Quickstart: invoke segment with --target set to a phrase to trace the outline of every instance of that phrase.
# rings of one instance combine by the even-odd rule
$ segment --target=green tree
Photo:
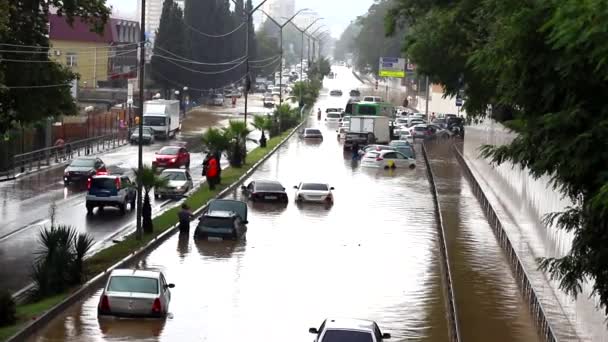
[[[47,52],[49,47],[48,30],[48,18],[51,6],[56,8],[58,14],[66,17],[71,24],[76,16],[83,18],[96,32],[102,32],[104,25],[109,17],[110,11],[105,4],[105,0],[60,0],[40,1],[18,0],[9,1],[0,0],[0,36],[2,44],[8,44],[2,50],[12,50],[16,52],[2,52],[0,62],[0,135],[21,123],[26,124],[33,123],[48,117],[75,114],[77,110],[70,92],[70,82],[77,76],[68,69],[50,61]],[[13,60],[23,61],[18,63]]]
[[[152,77],[158,85],[160,85],[164,93],[164,97],[167,98],[171,97],[170,90],[171,88],[184,83],[185,77],[179,76],[185,74],[186,71],[176,66],[174,60],[176,56],[186,56],[185,39],[185,29],[182,9],[172,0],[164,0],[163,7],[159,28],[156,34],[154,49],[154,54],[151,61]],[[169,75],[174,82],[169,81]],[[164,58],[170,58],[173,60],[168,60]]]
[[[271,130],[273,125],[273,121],[270,117],[259,115],[255,115],[253,121],[252,126],[261,132],[261,137],[259,143],[260,143],[260,147],[266,147],[266,143],[267,139],[265,134]]]
[[[228,137],[222,129],[211,127],[202,135],[202,142],[208,151],[208,153],[222,153],[230,149],[230,141]]]
[[[228,127],[224,128],[225,133],[230,142],[230,147],[227,151],[228,158],[231,166],[240,167],[246,163],[246,146],[247,138],[251,131],[245,122],[240,120],[230,120]]]
[[[361,29],[357,23],[358,22],[354,21],[349,24],[345,30],[341,35],[339,40],[336,42],[334,50],[334,58],[337,60],[346,60],[346,54],[355,52],[355,39],[358,35]]]
[[[167,179],[159,176],[156,172],[156,169],[148,165],[144,165],[140,172],[138,169],[132,169],[136,176],[136,180],[138,184],[141,184],[144,190],[144,199],[142,209],[142,225],[144,233],[153,233],[152,208],[149,194],[152,189],[166,187],[168,183]]]
[[[468,115],[475,117],[491,115],[517,119],[518,135],[510,144],[498,147],[485,145],[481,153],[496,163],[512,162],[528,169],[534,177],[549,175],[555,188],[572,201],[573,205],[561,212],[548,215],[545,221],[574,234],[572,249],[564,257],[543,259],[541,266],[555,277],[566,292],[576,295],[580,293],[583,281],[593,280],[593,292],[598,295],[604,312],[608,313],[608,274],[606,266],[608,259],[608,174],[604,171],[608,158],[603,149],[608,128],[608,106],[603,95],[608,94],[606,54],[608,47],[605,43],[608,33],[608,9],[603,0],[553,0],[540,2],[463,0],[446,2],[415,0],[399,0],[388,17],[389,31],[397,21],[405,19],[414,24],[411,33],[406,39],[408,55],[418,64],[419,71],[430,75],[433,81],[445,86],[449,95],[463,88],[466,98],[465,105]]]

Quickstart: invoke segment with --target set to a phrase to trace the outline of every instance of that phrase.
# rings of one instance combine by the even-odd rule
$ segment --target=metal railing
[[[20,173],[30,172],[51,166],[65,163],[70,161],[74,158],[93,155],[122,146],[128,142],[128,133],[126,132],[118,132],[106,135],[66,143],[62,146],[51,147],[13,156],[12,160],[12,164],[9,169],[9,174],[12,170],[13,175]]]
[[[447,302],[447,312],[450,336],[450,341],[457,342],[461,341],[457,311],[451,270],[449,262],[449,257],[445,235],[445,231],[443,222],[443,218],[434,176],[428,157],[424,141],[421,145],[430,185],[435,207],[435,213],[437,222],[441,256],[440,257],[440,265],[445,286],[442,286],[444,289]]]
[[[455,145],[452,145],[453,150],[471,185],[474,193],[481,205],[488,221],[493,230],[498,241],[504,252],[519,286],[523,296],[527,301],[534,322],[545,341],[552,342],[558,341],[555,333],[547,318],[545,311],[531,283],[528,275],[501,222],[495,210],[483,191],[469,166],[464,159],[462,154]]]

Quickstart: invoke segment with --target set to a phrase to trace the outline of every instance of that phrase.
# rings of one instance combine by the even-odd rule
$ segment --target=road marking
[[[41,226],[45,225],[45,224],[50,222],[50,219],[43,219],[34,222],[30,224],[17,229],[9,233],[2,236],[0,236],[0,242],[2,242],[17,234],[34,227]]]

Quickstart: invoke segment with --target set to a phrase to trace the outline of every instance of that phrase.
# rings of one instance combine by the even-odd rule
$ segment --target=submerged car
[[[336,90],[331,90],[330,92],[330,96],[342,96],[343,94],[342,90],[340,90],[334,89]]]
[[[142,131],[142,143],[149,144],[150,144],[154,143],[155,139],[154,131],[149,127],[144,127]],[[139,141],[139,129],[134,129],[131,135],[130,136],[130,141],[133,145]]]
[[[300,132],[300,136],[305,139],[318,139],[322,140],[323,136],[320,130],[319,129],[311,128],[305,128],[304,130]]]
[[[332,191],[334,190],[334,187],[330,187],[329,184],[323,183],[318,183],[302,182],[293,188],[296,189],[295,197],[297,202],[311,202],[333,204],[334,199]]]
[[[276,103],[273,97],[264,97],[263,102],[263,106],[266,108],[273,108],[275,107]]]
[[[182,196],[188,192],[189,190],[193,188],[193,181],[191,176],[187,169],[166,169],[161,172],[160,177],[167,180],[167,185],[162,187],[156,188],[154,195],[155,198],[172,197],[178,197]]]
[[[255,180],[250,182],[247,186],[242,185],[241,189],[245,196],[252,201],[272,201],[284,203],[288,203],[288,196],[282,184],[276,181],[260,180]]]
[[[347,341],[360,342],[383,342],[383,341],[391,338],[391,335],[387,333],[382,333],[376,322],[368,320],[338,318],[340,319],[328,319],[323,322],[319,328],[310,328],[309,333],[317,335],[314,342],[343,342]]]
[[[122,269],[114,269],[110,275],[102,292],[98,306],[98,315],[104,315],[134,317],[164,317],[168,312],[171,296],[170,290],[175,285],[167,282],[162,272],[154,270]]]
[[[390,147],[406,156],[406,157],[415,159],[416,156],[415,151],[412,144],[406,140],[394,140],[389,143]]]
[[[199,222],[194,233],[194,237],[198,239],[219,238],[236,240],[245,235],[247,229],[246,224],[248,223],[247,218],[248,210],[246,202],[231,200],[214,200],[210,202],[207,210],[199,220]]]
[[[361,160],[361,167],[371,167],[388,169],[391,168],[407,168],[414,169],[416,166],[416,160],[413,158],[409,158],[403,154],[399,152],[392,150],[384,150],[380,151],[370,151],[365,154]]]

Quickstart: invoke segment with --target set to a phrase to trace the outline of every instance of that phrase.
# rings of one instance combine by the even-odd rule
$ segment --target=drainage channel
[[[451,143],[437,143],[426,144],[429,160],[434,176],[445,233],[445,237],[452,279],[452,283],[460,333],[462,341],[542,341],[527,304],[523,299],[506,257],[501,248],[486,217],[469,184],[461,167],[451,150]]]

